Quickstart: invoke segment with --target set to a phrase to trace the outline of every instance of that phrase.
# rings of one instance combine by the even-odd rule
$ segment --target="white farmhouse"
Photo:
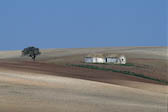
[[[90,54],[86,56],[84,60],[86,64],[87,63],[105,63],[106,62],[104,56],[100,54]]]
[[[126,64],[126,57],[124,55],[112,54],[90,54],[86,56],[84,60],[85,63],[106,63],[121,64]]]
[[[106,63],[110,63],[119,64],[126,64],[126,57],[124,55],[112,54],[106,54],[105,56],[106,60]]]

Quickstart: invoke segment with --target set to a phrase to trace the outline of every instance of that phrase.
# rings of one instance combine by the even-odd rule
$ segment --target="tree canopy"
[[[33,46],[29,47],[23,49],[25,50],[22,50],[22,56],[28,56],[31,57],[35,62],[36,56],[37,56],[41,54],[40,50],[38,50],[40,49]]]

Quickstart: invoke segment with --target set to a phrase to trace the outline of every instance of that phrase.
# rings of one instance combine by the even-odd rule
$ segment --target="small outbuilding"
[[[106,61],[106,63],[110,63],[119,64],[126,64],[126,57],[124,55],[114,54],[107,54],[105,55]]]

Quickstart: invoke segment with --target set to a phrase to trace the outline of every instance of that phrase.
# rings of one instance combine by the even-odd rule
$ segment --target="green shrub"
[[[131,63],[128,63],[124,64],[118,64],[121,66],[135,66],[135,65]]]
[[[92,65],[85,65],[71,64],[70,66],[80,67],[84,68],[93,69],[106,71],[110,71],[118,73],[121,73],[127,75],[134,76],[146,79],[155,81],[168,85],[168,81],[155,78],[147,76],[146,76],[143,74],[139,74],[134,72],[128,71],[116,70],[108,68],[100,67]]]

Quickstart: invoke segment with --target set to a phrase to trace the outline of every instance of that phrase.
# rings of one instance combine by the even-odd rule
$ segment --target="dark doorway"
[[[106,57],[106,61],[107,63],[107,59]]]

